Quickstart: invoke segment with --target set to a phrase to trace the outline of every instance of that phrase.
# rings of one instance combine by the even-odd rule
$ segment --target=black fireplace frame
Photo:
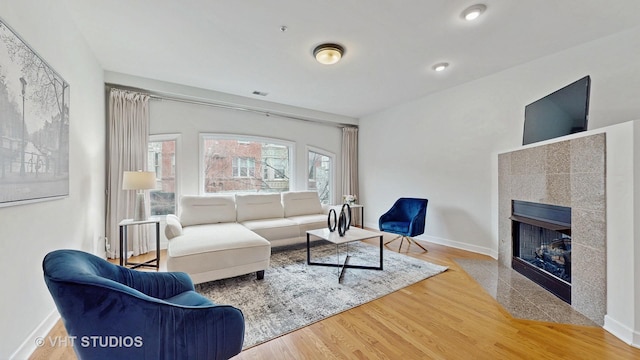
[[[571,305],[571,284],[535,266],[520,258],[520,239],[519,224],[522,223],[560,232],[571,236],[571,208],[553,205],[529,202],[516,200],[512,200],[512,214],[510,218],[512,221],[512,268],[523,275],[535,282],[567,303]]]

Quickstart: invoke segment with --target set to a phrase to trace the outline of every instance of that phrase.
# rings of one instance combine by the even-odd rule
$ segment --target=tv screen
[[[585,77],[558,90],[530,104],[525,107],[525,117],[523,137],[523,145],[550,139],[587,130],[588,114],[590,87],[590,76]]]

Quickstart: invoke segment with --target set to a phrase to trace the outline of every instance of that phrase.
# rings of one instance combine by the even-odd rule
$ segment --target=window
[[[151,135],[149,139],[148,148],[148,171],[153,171],[156,175],[156,188],[150,191],[150,214],[156,216],[160,215],[177,214],[176,201],[176,152],[178,135]]]
[[[234,157],[233,160],[233,173],[232,171],[234,177],[254,177],[255,173],[255,159],[248,157]]]
[[[288,142],[274,139],[235,135],[202,134],[201,139],[202,168],[201,172],[203,192],[207,194],[212,193],[276,192],[289,191],[291,183],[293,144]]]
[[[285,180],[287,177],[287,160],[278,155],[272,156],[270,157],[265,157],[263,167],[263,179],[270,180]]]
[[[333,182],[334,174],[333,166],[335,155],[318,149],[308,149],[308,176],[307,189],[311,190],[315,190],[318,192],[321,202],[325,204],[330,204],[333,200]]]

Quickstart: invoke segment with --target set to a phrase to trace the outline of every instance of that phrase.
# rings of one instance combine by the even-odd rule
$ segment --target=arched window
[[[307,166],[308,174],[307,189],[317,191],[321,201],[324,204],[334,204],[334,182],[335,172],[334,168],[335,160],[335,154],[317,148],[307,147],[308,161]]]

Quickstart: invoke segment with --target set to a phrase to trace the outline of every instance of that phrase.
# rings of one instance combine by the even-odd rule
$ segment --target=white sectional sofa
[[[303,242],[306,238],[306,231],[327,226],[327,206],[322,206],[315,190],[275,194],[257,194],[198,196],[183,196],[180,201],[180,216],[167,215],[165,233],[169,243],[167,251],[167,271],[183,271],[190,275],[195,284],[245,274],[256,271],[259,280],[263,278],[265,269],[269,266],[271,247]]]

